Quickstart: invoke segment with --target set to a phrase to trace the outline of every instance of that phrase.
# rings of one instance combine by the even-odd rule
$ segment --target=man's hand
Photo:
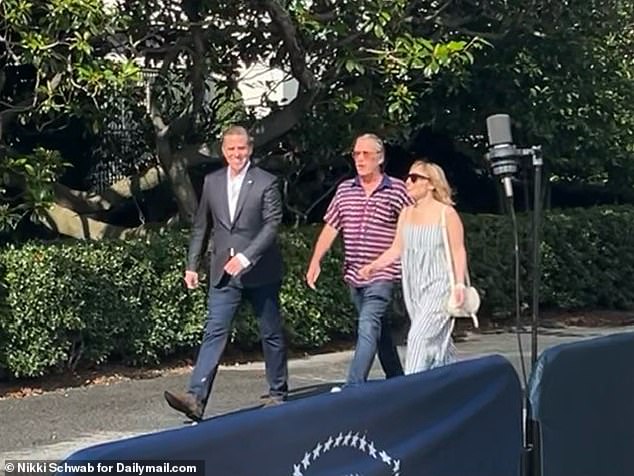
[[[224,271],[233,277],[237,276],[244,268],[244,267],[238,256],[234,256],[225,264]]]
[[[321,269],[320,268],[320,263],[317,261],[311,261],[308,270],[306,274],[306,281],[309,287],[314,290],[316,289],[316,282],[320,274]]]
[[[359,274],[362,279],[367,280],[371,277],[375,270],[372,264],[372,263],[369,264],[364,266],[359,270]]]
[[[188,289],[194,289],[198,287],[199,283],[198,277],[198,273],[193,271],[185,271],[185,274],[184,278],[186,285]]]

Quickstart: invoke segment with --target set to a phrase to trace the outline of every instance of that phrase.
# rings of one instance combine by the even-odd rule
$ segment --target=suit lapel
[[[232,227],[234,226],[238,219],[254,183],[253,176],[253,166],[249,166],[243,181],[238,197],[234,218],[232,223]]]
[[[227,169],[225,166],[224,173],[219,175],[219,180],[217,184],[217,193],[219,197],[219,201],[220,207],[219,211],[220,213],[218,217],[220,221],[222,221],[226,228],[231,228],[231,223],[229,209],[228,195],[227,184]]]

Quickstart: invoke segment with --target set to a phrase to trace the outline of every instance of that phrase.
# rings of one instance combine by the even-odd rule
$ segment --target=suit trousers
[[[270,396],[285,397],[288,391],[287,350],[284,335],[279,303],[280,282],[253,287],[243,287],[233,279],[218,287],[210,286],[208,301],[208,313],[202,342],[194,369],[190,378],[189,391],[201,402],[206,405],[218,367],[230,333],[234,316],[244,296],[253,307],[259,326],[266,369],[266,374]]]

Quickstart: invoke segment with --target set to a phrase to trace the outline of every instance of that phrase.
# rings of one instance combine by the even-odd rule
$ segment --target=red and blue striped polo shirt
[[[378,257],[391,246],[395,235],[398,218],[402,209],[413,202],[406,189],[404,182],[395,178],[383,175],[382,181],[373,193],[368,197],[357,177],[343,181],[339,186],[325,214],[324,221],[342,234],[344,246],[344,281],[354,287],[361,287],[380,280],[394,281],[400,279],[401,272],[399,261],[381,270],[377,270],[368,280],[363,280],[358,274],[359,269]]]

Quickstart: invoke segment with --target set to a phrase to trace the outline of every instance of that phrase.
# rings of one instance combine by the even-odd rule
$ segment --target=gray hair
[[[362,139],[367,140],[372,140],[376,145],[376,151],[379,157],[379,163],[383,163],[385,158],[385,149],[384,144],[382,140],[378,135],[371,133],[364,133],[356,137],[354,144],[358,141]]]

